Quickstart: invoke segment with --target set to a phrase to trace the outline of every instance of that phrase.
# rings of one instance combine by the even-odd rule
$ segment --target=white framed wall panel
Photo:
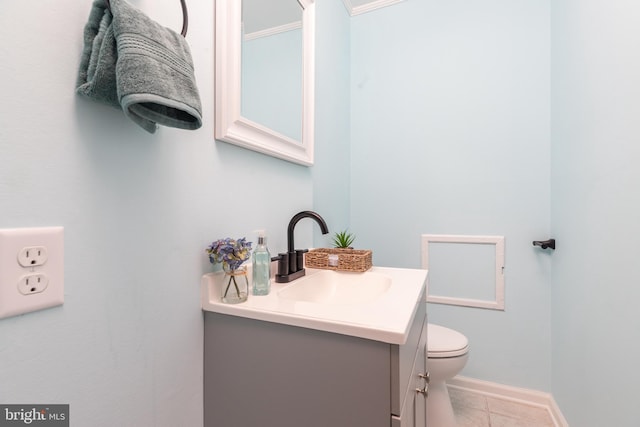
[[[504,278],[505,258],[505,241],[504,236],[485,236],[463,235],[445,235],[423,234],[421,242],[422,250],[422,267],[426,269],[431,269],[429,253],[430,249],[430,245],[439,243],[477,245],[493,245],[495,249],[495,265],[493,266],[495,274],[495,284],[494,299],[488,299],[468,298],[455,296],[437,295],[427,294],[427,302],[452,305],[490,309],[499,310],[504,310],[505,305],[504,288],[505,282]],[[465,260],[460,260],[460,265],[463,265]]]

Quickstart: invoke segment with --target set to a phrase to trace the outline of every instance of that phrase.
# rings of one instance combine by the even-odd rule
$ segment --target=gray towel
[[[84,32],[84,47],[77,84],[77,92],[94,100],[123,109],[125,115],[151,133],[155,132],[157,124],[185,129],[197,129],[202,125],[200,100],[195,80],[191,55],[188,45],[182,36],[156,23],[123,0],[110,0],[111,10],[107,9],[104,0],[95,0]]]
[[[84,30],[84,47],[77,82],[77,93],[92,99],[120,109],[121,107],[117,96],[116,73],[117,49],[112,27],[112,15],[106,8],[105,0],[95,0],[89,18]]]

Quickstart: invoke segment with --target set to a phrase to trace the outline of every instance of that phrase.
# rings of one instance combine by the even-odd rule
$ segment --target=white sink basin
[[[221,293],[224,285],[222,272],[208,273],[201,277],[202,310],[228,315],[341,334],[393,344],[403,345],[407,342],[410,323],[419,304],[425,303],[427,270],[381,267],[375,266],[364,273],[353,273],[307,268],[305,276],[290,283],[272,282],[272,291],[266,296],[250,296],[246,302],[239,304],[227,304],[222,302]]]
[[[347,305],[368,303],[373,302],[390,289],[392,282],[391,277],[384,274],[373,272],[356,273],[327,270],[323,270],[296,280],[292,283],[278,292],[278,297],[290,300],[335,305]]]

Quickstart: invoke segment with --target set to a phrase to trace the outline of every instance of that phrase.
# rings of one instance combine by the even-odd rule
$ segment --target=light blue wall
[[[614,426],[629,427],[640,425],[640,413],[637,408],[637,391],[640,375],[636,365],[640,358],[638,302],[640,298],[640,273],[638,269],[640,224],[640,167],[640,78],[639,33],[640,3],[631,1],[579,0],[552,1],[552,229],[559,242],[553,262],[552,322],[553,326],[553,393],[570,425],[584,427]]]
[[[633,338],[637,329],[638,274],[632,268],[640,250],[635,243],[640,207],[634,184],[638,181],[638,101],[637,20],[640,8],[630,2],[561,0],[554,2],[487,0],[477,4],[457,0],[446,2],[409,1],[349,19],[340,0],[324,0],[317,3],[316,166],[305,168],[213,140],[213,2],[190,2],[189,35],[205,116],[204,127],[194,133],[163,128],[152,137],[126,120],[119,112],[76,98],[73,89],[82,43],[81,32],[91,6],[70,0],[23,1],[0,4],[0,36],[12,42],[0,45],[3,102],[0,106],[0,227],[65,226],[65,306],[0,321],[0,402],[70,402],[73,424],[98,426],[125,425],[202,425],[202,320],[199,297],[199,277],[211,269],[202,249],[218,237],[250,235],[256,227],[268,228],[272,252],[284,250],[286,225],[292,213],[312,207],[324,216],[332,230],[351,226],[361,247],[373,248],[375,264],[419,267],[421,233],[497,234],[506,236],[506,312],[430,305],[430,319],[461,330],[471,338],[472,355],[464,375],[552,392],[572,426],[635,426],[633,391],[639,379],[633,367],[640,350]],[[179,27],[179,8],[147,0],[131,1],[166,26]],[[309,221],[295,235],[300,244],[326,245]],[[531,241],[551,234],[559,241],[554,256],[532,249]]]
[[[444,2],[408,1],[353,18],[351,31],[352,71],[352,145],[351,224],[358,237],[358,246],[373,248],[375,264],[420,268],[420,235],[424,233],[443,234],[501,235],[506,237],[506,308],[504,312],[430,304],[430,321],[462,330],[471,340],[471,354],[464,376],[541,390],[550,390],[551,345],[549,257],[532,247],[532,241],[549,235],[550,168],[549,105],[549,2],[497,0],[474,2],[456,0]]]
[[[328,169],[307,168],[214,141],[213,40],[214,2],[188,1],[190,21],[187,39],[191,47],[204,111],[204,127],[192,132],[163,128],[151,136],[124,118],[121,112],[78,98],[73,92],[82,45],[82,30],[90,10],[90,1],[60,0],[1,2],[0,7],[0,38],[9,41],[0,45],[3,102],[0,107],[0,228],[58,225],[65,226],[65,306],[0,321],[0,402],[70,403],[72,425],[103,426],[202,426],[202,314],[200,308],[199,280],[202,274],[211,270],[203,249],[216,238],[250,236],[253,229],[267,228],[273,253],[286,248],[286,227],[291,216],[299,210],[314,208],[314,200],[345,200],[348,189],[337,187],[325,198],[322,182]],[[165,26],[180,28],[179,2],[130,1]],[[328,81],[342,78],[335,69],[318,64],[318,85],[326,90],[320,104],[343,97]],[[322,104],[318,106],[318,121],[344,128],[347,117]],[[317,158],[327,158],[336,137],[345,133],[319,132]],[[332,42],[330,14],[319,14],[319,44]],[[299,246],[312,244],[311,224],[295,232]],[[348,209],[333,212],[329,223],[348,223]],[[329,180],[348,181],[348,169],[332,170]],[[329,202],[317,207],[321,215],[332,209]]]
[[[317,23],[316,54],[316,139],[315,164],[311,171],[313,180],[313,205],[326,220],[331,234],[322,238],[317,228],[314,224],[315,246],[320,247],[330,244],[330,235],[349,226],[350,214],[350,178],[351,162],[350,139],[350,109],[351,105],[350,94],[350,46],[348,42],[350,35],[350,19],[341,0],[316,0]]]

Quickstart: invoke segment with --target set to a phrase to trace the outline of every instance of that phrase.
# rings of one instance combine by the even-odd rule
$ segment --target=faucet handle
[[[287,275],[289,272],[289,254],[287,253],[279,253],[278,256],[274,257],[271,258],[271,261],[278,261],[278,265],[277,272],[278,275]]]
[[[296,260],[297,270],[300,270],[304,268],[304,254],[308,252],[308,249],[297,249],[296,252]]]

